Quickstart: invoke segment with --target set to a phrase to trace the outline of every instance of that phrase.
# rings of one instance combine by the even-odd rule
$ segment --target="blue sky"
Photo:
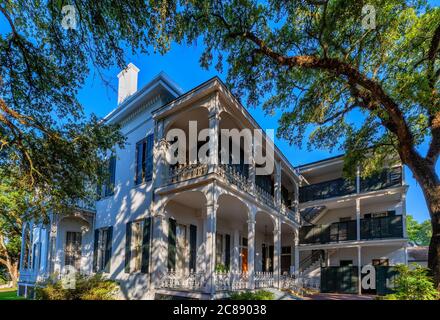
[[[142,55],[127,55],[127,62],[133,62],[140,70],[138,84],[140,88],[161,71],[165,72],[186,91],[216,75],[225,80],[225,74],[218,74],[214,69],[204,70],[200,67],[198,62],[202,49],[201,44],[188,46],[173,45],[171,51],[163,56],[158,54]],[[79,98],[82,103],[87,114],[94,113],[102,117],[116,107],[117,97],[116,93],[118,68],[112,68],[104,71],[106,79],[111,81],[111,86],[105,86],[98,74],[92,70],[84,86],[79,93]],[[429,218],[429,216],[422,192],[410,171],[406,167],[405,172],[406,182],[409,186],[407,201],[407,213],[413,215],[417,220],[421,221]],[[274,141],[295,167],[299,164],[315,161],[338,154],[338,152],[333,154],[326,151],[317,149],[309,152],[305,148],[301,149],[291,146],[285,141],[277,139]],[[277,122],[280,114],[268,116],[259,108],[251,108],[250,112],[263,128],[277,128]],[[0,34],[11,32],[2,15],[0,21]],[[430,0],[431,5],[438,5],[438,0]],[[424,154],[427,148],[425,146],[421,150]]]
[[[161,71],[166,72],[185,92],[216,75],[224,80],[226,75],[217,73],[215,69],[205,70],[199,66],[199,59],[202,49],[201,44],[188,46],[173,45],[171,50],[164,56],[157,54],[127,56],[127,61],[133,63],[140,69],[138,83],[139,88],[145,84]],[[87,113],[92,112],[102,117],[116,107],[117,101],[117,80],[118,68],[113,68],[105,71],[106,78],[111,81],[111,86],[104,86],[99,75],[92,71],[85,85],[78,95]],[[407,201],[407,212],[420,221],[427,220],[429,216],[422,192],[410,171],[406,167],[405,172],[406,181],[409,186]],[[274,141],[294,166],[300,164],[318,160],[338,154],[317,149],[312,151],[291,146],[284,140],[277,139]],[[277,128],[279,115],[267,116],[261,108],[249,108],[250,112],[263,128]]]

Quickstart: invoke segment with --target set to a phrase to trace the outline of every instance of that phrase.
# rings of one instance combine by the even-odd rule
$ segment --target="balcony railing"
[[[400,214],[395,216],[391,216],[379,217],[367,219],[361,219],[361,230],[360,235],[362,240],[376,239],[399,238],[403,237],[403,218]]]
[[[317,244],[336,243],[346,241],[353,241],[357,240],[356,224],[356,220],[349,220],[351,221],[337,222],[331,224],[323,225],[303,226],[300,230],[300,244]],[[361,240],[368,240],[394,238],[403,238],[403,218],[400,214],[395,216],[390,216],[374,218],[362,219],[360,221],[361,230],[360,234]]]
[[[353,194],[356,192],[356,185],[355,181],[349,180],[342,178],[323,182],[301,187],[299,197],[300,202],[305,202],[325,199]],[[396,168],[386,169],[379,173],[360,180],[360,192],[366,192],[384,189],[402,185],[402,171],[401,167],[394,167]]]
[[[356,187],[354,182],[340,178],[333,180],[319,183],[306,186],[300,188],[300,192],[299,196],[300,202],[304,202],[324,199],[341,196],[356,193]]]

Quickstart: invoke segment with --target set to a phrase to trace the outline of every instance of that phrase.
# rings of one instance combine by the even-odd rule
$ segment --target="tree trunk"
[[[435,287],[440,291],[440,182],[435,170],[435,166],[424,159],[413,159],[409,163],[405,161],[413,173],[416,179],[420,185],[424,194],[431,220],[432,235],[429,247],[428,261],[428,265],[434,280]]]

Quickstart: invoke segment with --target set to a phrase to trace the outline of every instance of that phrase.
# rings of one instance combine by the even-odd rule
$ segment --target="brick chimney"
[[[129,62],[128,66],[117,75],[119,81],[118,86],[118,106],[127,98],[133,94],[137,91],[137,85],[138,75],[139,69],[133,64]]]

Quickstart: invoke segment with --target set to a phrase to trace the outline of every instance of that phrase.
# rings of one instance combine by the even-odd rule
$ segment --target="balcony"
[[[300,244],[320,244],[337,243],[347,241],[357,241],[356,220],[349,220],[351,221],[337,222],[325,225],[321,225],[303,226],[300,230]],[[360,220],[360,240],[373,240],[380,239],[403,238],[403,218],[400,214],[395,216],[391,216],[363,219]]]
[[[260,185],[252,182],[245,170],[239,166],[233,165],[220,164],[215,167],[214,172],[217,176],[224,180],[227,184],[236,186],[240,190],[250,194],[266,205],[277,210],[277,208],[273,194]],[[200,178],[209,174],[210,172],[207,164],[177,164],[168,168],[168,177],[166,180],[166,184],[172,184],[187,181],[191,179]],[[295,221],[299,223],[299,218],[295,213],[295,208],[284,203],[281,205],[280,212],[291,220]]]
[[[337,197],[348,195],[356,193],[356,185],[355,181],[349,180],[342,178],[323,182],[306,186],[300,188],[299,200],[301,203],[311,201],[320,200]],[[359,185],[360,192],[368,192],[390,188],[402,185],[402,167],[394,167],[396,168],[386,169],[379,173],[363,179],[360,179],[360,187]]]

